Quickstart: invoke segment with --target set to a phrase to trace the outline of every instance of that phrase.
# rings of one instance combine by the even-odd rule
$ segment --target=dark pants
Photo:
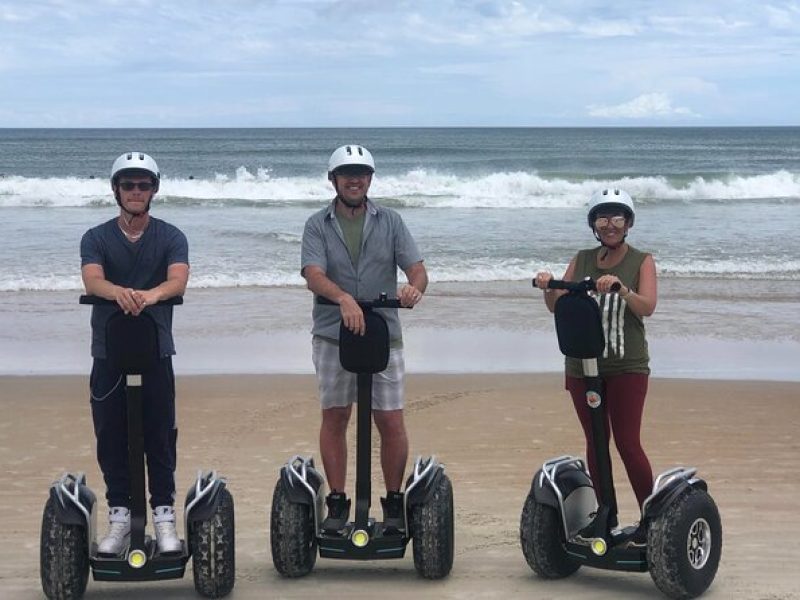
[[[611,432],[640,507],[652,490],[653,477],[650,463],[641,445],[640,434],[643,411],[648,385],[648,374],[627,373],[618,375],[602,377],[604,391],[603,396],[605,404],[605,430],[608,441],[611,437]],[[586,387],[584,379],[566,376],[566,387],[572,397],[574,406],[584,431],[587,444],[587,459],[590,473],[597,473],[596,455],[593,449],[590,410],[586,402]]]
[[[130,507],[130,477],[128,463],[127,411],[124,376],[110,366],[107,360],[95,358],[90,380],[92,414],[97,442],[97,457],[107,488],[106,498],[110,506]],[[160,360],[155,368],[142,376],[143,394],[143,436],[151,507],[174,504],[175,492],[174,472],[176,465],[175,385],[171,357],[167,357]]]

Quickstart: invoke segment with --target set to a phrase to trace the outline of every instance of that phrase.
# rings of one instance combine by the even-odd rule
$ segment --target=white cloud
[[[796,5],[777,6],[767,5],[765,8],[767,15],[767,19],[770,26],[777,29],[794,30],[800,29],[800,5]]]
[[[708,124],[714,122],[797,123],[800,0],[769,0],[765,3],[722,0],[674,0],[668,4],[629,0],[437,0],[433,3],[403,0],[235,0],[220,2],[133,0],[0,0],[0,126],[38,125],[37,114],[53,114],[69,125],[78,105],[99,119],[106,107],[124,107],[133,120],[140,117],[133,107],[151,101],[179,126],[183,115],[202,115],[211,101],[217,113],[209,112],[207,124],[231,123],[234,115],[250,114],[249,101],[278,96],[301,108],[292,124],[305,125],[358,122],[380,124],[535,124],[593,125],[600,119],[659,123]],[[264,111],[263,119],[241,117],[239,123],[284,124],[283,112]],[[753,102],[753,89],[770,91],[765,101]],[[131,76],[148,86],[130,86]],[[321,110],[335,104],[337,112]],[[380,110],[384,104],[398,109]]]
[[[616,105],[588,105],[589,115],[593,117],[608,118],[637,119],[643,119],[656,117],[679,116],[696,116],[691,110],[685,107],[674,107],[668,95],[658,92],[643,94],[629,101]]]
[[[578,29],[580,33],[588,37],[626,37],[635,36],[642,32],[642,26],[634,22],[618,20],[612,21],[608,19],[603,21],[596,21],[582,25]]]

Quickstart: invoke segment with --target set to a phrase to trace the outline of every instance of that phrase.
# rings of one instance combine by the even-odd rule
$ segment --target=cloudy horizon
[[[800,125],[800,1],[760,2],[729,1],[652,3],[641,0],[616,1],[439,0],[435,2],[346,0],[209,0],[201,4],[187,1],[91,0],[80,3],[61,1],[0,1],[0,127],[342,127],[417,126],[687,126]]]

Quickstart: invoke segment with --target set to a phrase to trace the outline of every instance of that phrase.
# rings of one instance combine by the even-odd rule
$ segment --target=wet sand
[[[456,556],[451,576],[433,583],[417,576],[409,548],[403,560],[378,562],[350,562],[319,559],[312,574],[299,580],[284,580],[274,570],[269,553],[268,508],[279,467],[294,453],[316,455],[319,418],[315,380],[309,375],[182,376],[178,378],[179,436],[178,498],[180,503],[198,468],[215,468],[226,476],[235,500],[237,580],[232,598],[306,598],[318,595],[335,598],[558,598],[613,599],[660,597],[648,575],[582,569],[567,580],[543,582],[528,568],[519,546],[519,516],[533,474],[544,459],[566,453],[583,454],[583,441],[559,374],[441,375],[410,373],[407,388],[407,418],[412,455],[435,453],[445,465],[454,486],[456,513]],[[705,598],[783,600],[800,599],[796,566],[800,560],[800,548],[794,543],[800,533],[798,458],[800,454],[800,390],[798,383],[653,379],[646,409],[643,440],[656,473],[675,465],[697,466],[721,511],[724,541],[720,571]],[[4,472],[0,489],[0,598],[43,598],[39,580],[39,528],[48,486],[63,470],[85,470],[90,485],[101,498],[104,490],[95,459],[85,377],[81,376],[0,377],[0,463]],[[89,582],[86,598],[196,598],[189,569],[184,580],[137,585]],[[615,468],[622,521],[636,520],[635,501],[615,455]],[[383,487],[374,458],[373,511],[379,511],[378,496]],[[351,428],[350,491],[352,495],[354,438]]]

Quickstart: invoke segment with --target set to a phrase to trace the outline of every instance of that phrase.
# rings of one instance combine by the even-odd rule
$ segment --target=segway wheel
[[[648,562],[651,575],[657,587],[670,598],[683,600],[696,597],[704,592],[711,584],[715,576],[721,555],[722,541],[721,521],[717,507],[710,495],[701,489],[689,488],[672,503],[651,523],[648,533]]]
[[[60,523],[58,519],[52,496],[47,502],[43,514],[40,547],[40,574],[43,591],[48,599],[57,600],[77,599],[83,595],[87,586],[89,567],[87,531],[85,526]]]
[[[213,598],[225,597],[234,588],[235,577],[234,505],[232,495],[224,486],[220,491],[220,497],[215,512],[207,519],[196,523],[192,529],[190,542],[192,554],[194,582],[196,591],[204,597]]]
[[[551,506],[537,502],[532,491],[527,498],[522,511],[520,527],[520,539],[523,553],[531,569],[539,576],[546,579],[558,579],[568,577],[580,568],[580,563],[570,558],[565,549],[563,527],[560,516],[557,510]]]
[[[413,557],[416,570],[423,577],[429,579],[440,579],[446,577],[451,570],[454,558],[454,516],[452,484],[447,476],[443,474],[434,491],[426,502],[412,506],[410,512],[410,528],[413,541]]]
[[[307,575],[314,567],[317,555],[317,543],[312,506],[308,504],[292,502],[287,494],[282,481],[278,481],[273,494],[270,522],[271,555],[275,569],[283,576],[293,578]]]

